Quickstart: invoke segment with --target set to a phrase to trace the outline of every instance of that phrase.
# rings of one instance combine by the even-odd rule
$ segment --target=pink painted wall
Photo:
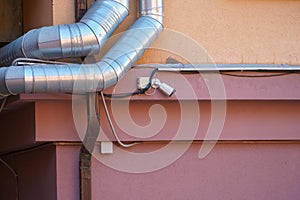
[[[254,143],[219,143],[208,156],[200,160],[198,155],[201,144],[196,142],[175,162],[157,171],[138,174],[123,172],[112,168],[122,169],[127,164],[128,160],[122,159],[118,166],[107,167],[94,157],[92,161],[92,181],[93,199],[125,199],[242,199],[279,199],[297,199],[300,194],[299,188],[300,182],[300,143],[272,143],[266,142]],[[9,157],[5,160],[19,173],[21,199],[30,199],[61,200],[70,199],[75,200],[79,199],[78,158],[80,146],[75,144],[62,144],[36,149],[18,156]],[[6,200],[15,199],[15,184],[9,171],[0,164],[1,183],[0,198]],[[168,143],[154,144],[149,143],[134,147],[128,150],[137,153],[148,152],[159,149]],[[156,159],[143,161],[155,167],[158,161],[167,158],[162,155]],[[184,144],[176,143],[172,148],[180,148]],[[106,159],[113,159],[115,154],[105,155]],[[137,162],[131,166],[143,165]]]
[[[66,199],[75,200],[79,200],[80,198],[79,174],[79,160],[80,146],[75,144],[63,144],[61,145],[57,145],[56,148],[56,177],[57,181],[56,184],[57,196],[57,200],[68,200]]]
[[[118,199],[178,199],[212,199],[216,200],[231,199],[260,200],[273,199],[298,199],[300,195],[299,185],[300,186],[300,143],[288,144],[279,144],[257,143],[249,144],[237,143],[217,144],[211,153],[204,159],[198,159],[198,154],[201,144],[199,143],[194,143],[185,154],[174,163],[165,168],[155,172],[140,174],[134,174],[126,173],[114,170],[105,166],[95,159],[93,161],[93,199],[101,199],[105,200]],[[134,148],[135,152],[151,150],[161,146],[153,144],[143,144]],[[148,161],[149,165],[156,166],[156,161],[165,157],[158,157],[157,160]],[[117,167],[122,168],[122,163]],[[107,155],[109,158],[115,155]],[[129,162],[124,159],[123,163]],[[174,144],[179,148],[178,144]]]

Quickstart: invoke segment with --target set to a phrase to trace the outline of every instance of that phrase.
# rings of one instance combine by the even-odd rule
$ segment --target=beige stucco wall
[[[172,29],[178,31],[195,40],[206,50],[212,61],[219,63],[280,63],[299,64],[300,60],[300,1],[294,0],[195,0],[165,0],[165,28]],[[161,62],[169,55],[155,53],[151,50],[144,59],[143,62],[150,62],[150,59]]]
[[[53,20],[54,24],[64,24],[72,22],[75,22],[75,5],[74,0],[52,0],[53,10]]]
[[[207,58],[199,59],[204,62],[212,60],[217,63],[278,63],[299,64],[300,60],[300,1],[296,0],[165,0],[165,28],[174,30],[197,42],[207,53]],[[69,23],[74,21],[74,0],[57,0],[52,1],[53,11],[53,24]],[[171,53],[154,50],[148,50],[139,62],[164,62],[168,56],[177,57]],[[136,16],[136,0],[131,0],[131,15],[121,26],[117,32],[124,30],[133,22]],[[180,47],[188,52],[191,51],[183,42]],[[161,42],[168,37],[164,36],[157,43]],[[174,40],[169,42],[177,43],[179,41]]]

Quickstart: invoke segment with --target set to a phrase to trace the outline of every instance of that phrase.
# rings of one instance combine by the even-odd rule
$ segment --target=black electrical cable
[[[246,71],[249,72],[254,72],[267,73],[269,74],[265,74],[257,75],[258,74],[253,75],[249,75],[235,74],[229,72],[237,72],[235,71],[229,71],[227,72],[223,71],[215,72],[213,73],[218,73],[225,76],[239,77],[242,78],[261,78],[274,77],[287,75],[294,74],[300,74],[300,72],[298,71],[292,71],[284,72],[280,73],[275,71],[272,72],[268,71],[263,71],[260,70],[256,71]],[[146,87],[142,89],[139,89],[135,91],[130,93],[126,93],[112,94],[103,93],[104,96],[108,98],[124,98],[133,96],[138,95],[145,94],[147,90],[149,90],[150,89],[152,80],[157,71],[159,71],[159,68],[150,67],[153,68],[155,68],[154,69],[149,77],[149,81]],[[180,73],[195,73],[191,71],[189,72],[184,72],[186,71]],[[69,94],[75,94],[73,93],[66,93]],[[100,92],[97,93],[100,94]]]
[[[22,149],[21,149],[14,151],[4,153],[0,155],[0,159],[2,159],[8,157],[17,155],[29,152],[40,149],[41,148],[47,147],[53,145],[53,143],[51,142],[46,142],[48,143],[43,143],[35,146],[29,147]]]
[[[152,80],[154,76],[158,70],[158,68],[155,68],[151,73],[149,77],[149,81],[145,88],[141,89],[139,89],[131,93],[125,93],[113,94],[109,94],[103,93],[104,96],[108,98],[124,98],[133,96],[138,95],[145,94],[146,91],[150,89],[152,81]]]
[[[0,111],[1,113],[4,108],[7,101],[7,98],[9,97],[5,97],[2,102],[0,107]]]
[[[9,169],[9,170],[14,176],[16,187],[16,192],[15,190],[16,194],[16,199],[19,200],[19,180],[17,172],[6,162],[2,159],[0,157],[0,163],[2,163],[5,167]]]
[[[144,94],[144,91],[142,90],[137,90],[137,91],[130,93],[126,93],[112,94],[108,94],[104,93],[103,95],[108,98],[124,98],[137,95],[142,94]]]
[[[155,74],[159,69],[160,68],[155,68],[152,72],[149,79],[149,82],[145,88],[136,90],[135,92],[129,93],[111,94],[107,94],[103,93],[104,96],[110,98],[124,98],[142,94],[146,94],[144,93],[151,87],[151,83],[153,78]],[[262,78],[271,77],[282,76],[297,73],[297,74],[300,73],[296,71],[292,71],[290,72],[286,72],[282,73],[274,72],[277,74],[271,74],[253,75],[248,75],[234,74],[226,72],[218,72],[222,75],[237,77],[246,78]]]

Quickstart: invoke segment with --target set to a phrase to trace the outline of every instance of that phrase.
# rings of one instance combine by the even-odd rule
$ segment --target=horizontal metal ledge
[[[277,64],[183,64],[177,63],[179,64],[142,64],[136,65],[133,67],[140,68],[158,68],[159,71],[168,71],[185,72],[194,71],[203,72],[224,71],[300,71],[300,65]]]

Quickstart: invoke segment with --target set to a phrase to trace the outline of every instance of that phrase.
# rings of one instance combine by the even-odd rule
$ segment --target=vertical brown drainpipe
[[[87,123],[87,128],[85,136],[80,152],[80,199],[83,200],[91,200],[92,196],[91,173],[91,158],[97,138],[99,134],[100,129],[99,120],[99,111],[98,102],[99,104],[98,94],[94,93],[87,93],[86,96],[86,104],[88,120]]]
[[[88,7],[87,4],[87,0],[76,0],[75,3],[75,7],[76,11],[75,9],[76,21],[78,22],[83,16],[86,12]]]
[[[95,86],[95,90],[100,91],[117,83],[122,77],[132,66],[135,62],[158,36],[163,29],[163,0],[140,0],[140,16],[128,30],[107,53],[96,65],[102,77],[95,76],[89,72],[85,74],[86,78],[89,77],[99,78],[99,82]],[[94,93],[88,93],[86,101],[87,103],[88,125],[82,148],[80,154],[80,190],[81,200],[91,200],[92,197],[91,164],[92,153],[100,130],[99,121],[98,95]],[[85,82],[90,86],[91,82]],[[89,67],[87,64],[84,68]],[[92,71],[95,72],[94,67]]]
[[[91,154],[90,154],[83,145],[81,148],[80,155],[80,199],[83,200],[90,200],[91,198],[92,193],[91,188]]]

